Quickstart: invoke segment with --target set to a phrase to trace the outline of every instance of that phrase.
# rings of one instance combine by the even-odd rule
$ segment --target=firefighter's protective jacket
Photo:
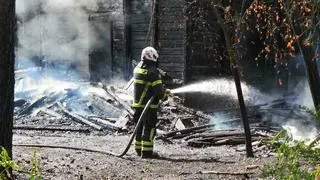
[[[155,97],[153,101],[149,107],[154,109],[159,107],[159,100],[161,100],[164,96],[164,92],[163,84],[162,82],[160,73],[157,68],[156,63],[152,61],[144,60],[145,61],[140,61],[140,63],[135,67],[134,72],[134,100],[132,106],[132,107],[137,108],[143,108],[146,104],[149,99],[153,96]]]

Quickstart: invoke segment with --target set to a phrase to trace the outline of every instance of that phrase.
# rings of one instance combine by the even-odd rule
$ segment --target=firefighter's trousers
[[[152,154],[154,145],[154,139],[156,132],[157,114],[157,108],[149,108],[145,114],[139,126],[138,126],[134,144],[135,149],[138,154],[138,155],[146,153],[147,154]],[[137,123],[142,113],[143,109],[144,108],[135,108],[134,117],[134,122],[136,122]]]

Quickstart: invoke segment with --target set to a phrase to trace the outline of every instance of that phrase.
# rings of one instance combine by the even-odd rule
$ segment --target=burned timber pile
[[[90,133],[102,135],[105,134],[127,134],[131,133],[135,124],[131,119],[133,112],[130,106],[132,100],[131,91],[119,88],[109,85],[92,85],[88,83],[71,84],[58,82],[59,85],[50,87],[24,90],[16,90],[15,97],[15,117],[14,128],[17,133],[31,130],[42,132],[67,132]],[[230,108],[208,113],[194,110],[183,105],[183,100],[177,96],[173,96],[161,104],[161,109],[159,116],[157,139],[169,143],[175,141],[184,142],[187,146],[198,147],[226,145],[236,145],[245,143],[244,135],[241,118],[238,108]],[[296,106],[288,103],[288,98],[284,98],[261,105],[247,107],[250,121],[253,144],[256,149],[261,148],[261,139],[269,139],[280,130],[282,125],[280,121],[276,122],[272,121],[275,115],[283,119],[310,119],[309,115],[301,110]]]

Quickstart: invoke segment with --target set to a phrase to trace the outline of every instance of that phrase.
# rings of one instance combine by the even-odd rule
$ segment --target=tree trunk
[[[304,45],[302,41],[300,39],[299,43],[301,48],[301,52],[303,56],[305,62],[310,89],[312,96],[315,108],[320,108],[320,84],[319,73],[317,67],[315,51],[311,45]]]
[[[14,89],[14,50],[15,24],[15,0],[0,0],[0,146],[3,146],[8,152],[10,157],[12,157],[12,137],[13,115]]]
[[[299,35],[303,34],[302,35],[298,40],[297,45],[298,43],[299,50],[302,54],[305,63],[309,85],[315,109],[320,108],[320,80],[319,73],[316,60],[316,52],[312,44],[317,45],[316,44],[314,40],[314,43],[308,42],[309,37],[309,33],[312,33],[315,37],[314,39],[315,41],[319,35],[319,31],[318,33],[317,28],[315,28],[314,32],[306,31],[299,26],[302,23],[293,23],[293,21],[288,18],[289,20],[291,28],[295,36]],[[315,27],[316,25],[319,21],[319,17],[318,19],[316,14],[313,21]],[[289,14],[287,13],[287,17],[289,17]],[[302,17],[298,16],[298,18],[302,18],[303,16]]]
[[[218,23],[222,29],[225,40],[229,60],[231,65],[232,73],[236,87],[238,98],[238,100],[241,112],[244,127],[245,135],[246,151],[247,157],[253,157],[252,143],[249,123],[247,115],[246,107],[244,101],[241,84],[238,69],[235,50],[234,51],[232,39],[236,39],[236,35],[232,29],[233,24],[226,24],[226,23],[219,12],[216,6],[217,5],[221,5],[216,2],[218,1],[213,1],[214,3],[213,9],[217,18]]]

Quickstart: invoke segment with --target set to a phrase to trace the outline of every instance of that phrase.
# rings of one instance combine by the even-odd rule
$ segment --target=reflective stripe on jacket
[[[132,106],[132,107],[137,108],[143,108],[146,104],[149,99],[153,96],[155,96],[155,98],[152,103],[151,102],[150,108],[158,108],[159,104],[159,100],[163,98],[164,94],[164,91],[162,81],[160,75],[160,73],[156,67],[156,63],[149,61],[142,61],[135,67],[134,72],[134,100]]]

